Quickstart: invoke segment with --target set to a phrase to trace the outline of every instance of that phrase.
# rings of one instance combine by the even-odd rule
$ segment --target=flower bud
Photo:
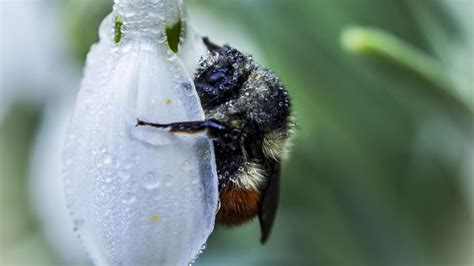
[[[213,229],[218,199],[217,180],[212,142],[202,136],[180,136],[147,127],[135,127],[137,119],[163,123],[203,120],[204,114],[189,71],[190,67],[185,67],[183,61],[169,46],[166,31],[170,24],[181,21],[183,7],[181,1],[161,0],[134,1],[130,0],[116,0],[112,14],[105,18],[100,27],[100,41],[93,46],[87,58],[84,76],[78,96],[72,121],[66,137],[64,157],[64,167],[67,199],[76,229],[88,252],[97,265],[182,265],[191,262],[197,255]]]

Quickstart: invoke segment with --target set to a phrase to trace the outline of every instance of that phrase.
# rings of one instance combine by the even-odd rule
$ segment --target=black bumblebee
[[[206,131],[208,136],[213,139],[219,183],[219,189],[221,205],[216,217],[217,222],[226,225],[239,225],[250,220],[258,214],[261,228],[261,244],[265,243],[268,239],[275,216],[278,203],[280,179],[281,160],[286,157],[293,132],[294,124],[291,112],[291,103],[289,95],[279,80],[270,70],[262,68],[253,61],[252,57],[226,45],[222,47],[212,43],[205,37],[203,41],[210,52],[200,60],[200,66],[194,78],[194,83],[206,116],[206,121],[195,121],[166,124],[157,124],[138,120],[137,126],[153,126],[177,133],[194,133]]]

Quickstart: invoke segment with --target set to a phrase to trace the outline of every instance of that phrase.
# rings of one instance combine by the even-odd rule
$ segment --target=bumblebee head
[[[228,46],[224,46],[210,50],[209,54],[202,59],[194,80],[195,86],[204,108],[210,108],[221,104],[238,95],[241,87],[247,79],[253,68],[253,61],[251,57],[242,53],[235,49]]]

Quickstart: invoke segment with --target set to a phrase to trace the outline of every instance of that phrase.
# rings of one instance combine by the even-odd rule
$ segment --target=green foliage
[[[73,55],[77,58],[79,62],[83,62],[92,44],[98,42],[98,30],[100,23],[105,16],[111,12],[113,1],[111,0],[82,0],[80,1],[67,1],[62,4],[62,10],[64,25],[64,32],[67,38],[69,48],[70,48]]]
[[[420,50],[415,48],[387,32],[377,29],[358,27],[349,27],[341,34],[341,41],[344,48],[350,52],[357,54],[362,54],[375,55],[397,64],[401,67],[413,72],[421,78],[432,84],[435,88],[439,89],[438,94],[449,99],[457,104],[459,108],[471,115],[474,113],[474,102],[470,99],[462,95],[458,94],[456,88],[446,70],[437,60]]]

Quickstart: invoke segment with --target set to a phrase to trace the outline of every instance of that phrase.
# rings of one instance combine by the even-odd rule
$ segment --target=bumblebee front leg
[[[180,122],[165,124],[153,123],[147,122],[137,119],[137,123],[136,126],[148,126],[162,129],[166,131],[180,134],[195,134],[200,133],[206,131],[207,136],[212,139],[219,140],[228,143],[234,142],[239,139],[240,133],[217,120],[212,120],[194,121]]]

